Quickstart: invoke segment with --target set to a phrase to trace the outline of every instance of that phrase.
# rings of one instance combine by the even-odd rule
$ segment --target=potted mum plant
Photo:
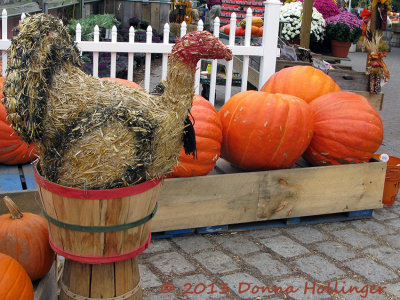
[[[352,43],[357,43],[360,38],[362,34],[362,27],[361,20],[354,14],[343,9],[341,9],[340,13],[334,16],[330,17],[326,19],[326,34],[327,38],[331,40],[331,45],[332,55],[338,57],[347,57],[350,47]]]

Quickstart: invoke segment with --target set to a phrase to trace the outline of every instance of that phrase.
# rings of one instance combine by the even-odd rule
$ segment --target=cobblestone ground
[[[140,257],[140,269],[145,290],[145,299],[288,299],[364,299],[400,299],[400,205],[396,205],[375,211],[372,218],[364,220],[270,229],[179,237],[153,241],[150,247]],[[334,292],[330,295],[326,290],[329,285]],[[162,294],[172,288],[176,288],[171,292]],[[271,289],[263,291],[262,287]]]
[[[153,241],[150,246],[139,258],[145,298],[149,300],[168,299],[400,299],[400,205],[398,200],[395,205],[375,210],[371,218],[360,220],[312,225],[300,225],[281,228],[178,237]],[[385,95],[383,109],[380,113],[384,122],[385,132],[384,142],[380,150],[400,157],[400,108],[398,87],[400,86],[400,48],[393,48],[386,59],[392,76],[391,81],[382,88]],[[366,58],[365,53],[352,53],[350,63],[356,70],[364,71]]]

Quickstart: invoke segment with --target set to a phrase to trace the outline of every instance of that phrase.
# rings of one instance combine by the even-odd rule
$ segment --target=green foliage
[[[81,39],[85,41],[93,41],[94,28],[97,24],[100,30],[103,28],[107,29],[111,29],[115,25],[117,26],[121,23],[111,14],[106,14],[102,15],[91,15],[86,18],[82,19],[72,19],[68,25],[68,30],[71,36],[75,37],[76,24],[77,26],[78,22],[81,26],[82,31],[82,35]]]
[[[343,23],[339,23],[335,24],[327,24],[326,29],[326,34],[329,39],[334,40],[345,42],[348,42],[357,43],[360,38],[362,34],[362,29],[361,29],[357,27],[352,30],[350,30],[349,26]]]
[[[392,5],[394,13],[395,12],[400,12],[400,0],[392,0]]]

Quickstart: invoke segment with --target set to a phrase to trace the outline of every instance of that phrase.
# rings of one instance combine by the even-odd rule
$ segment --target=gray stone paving
[[[304,225],[229,233],[220,233],[182,237],[152,241],[150,246],[139,258],[144,290],[144,300],[191,299],[375,299],[400,299],[400,198],[395,205],[376,210],[370,219],[311,225]],[[393,48],[386,60],[392,76],[391,81],[382,88],[385,95],[383,110],[379,112],[383,120],[385,131],[384,143],[378,152],[387,152],[400,158],[400,98],[398,90],[400,83],[400,48]],[[366,58],[365,53],[350,53],[351,64],[357,71],[364,71]],[[167,283],[173,284],[175,288],[171,293],[162,293],[162,287]],[[217,91],[217,99],[223,99],[223,94]]]
[[[291,271],[286,265],[278,260],[273,258],[270,254],[266,253],[257,253],[257,254],[244,257],[244,261],[254,267],[258,269],[260,273],[264,276],[277,276],[286,275],[290,273]]]
[[[297,226],[299,227],[289,228],[285,231],[292,237],[298,241],[308,244],[321,241],[326,240],[328,237],[320,232],[318,230],[308,226]]]
[[[259,251],[259,247],[253,242],[241,235],[230,236],[228,235],[215,240],[218,244],[223,245],[227,249],[233,253],[239,255],[247,254],[253,252]]]
[[[209,272],[214,273],[221,273],[238,270],[238,266],[232,258],[226,254],[220,251],[211,251],[213,252],[207,251],[209,252],[203,252],[199,254],[192,256],[203,265]]]
[[[262,239],[261,241],[265,246],[273,251],[278,254],[286,258],[288,258],[308,253],[309,252],[305,247],[289,238],[285,236],[278,236],[266,239]]]
[[[379,264],[373,260],[368,258],[361,258],[344,263],[347,266],[352,270],[368,279],[370,281],[376,283],[386,280],[390,280],[396,278],[398,278],[398,274],[395,273],[386,267]]]
[[[185,237],[177,237],[172,240],[184,251],[188,253],[191,253],[206,249],[209,249],[214,247],[212,243],[205,238],[201,236],[189,236]]]
[[[372,245],[376,245],[378,242],[375,240],[367,236],[366,234],[358,232],[357,230],[351,228],[347,228],[345,229],[336,231],[332,233],[334,235],[341,240],[355,247],[361,248]]]
[[[298,269],[308,274],[313,278],[321,282],[326,281],[332,280],[336,278],[345,274],[345,272],[337,267],[326,259],[320,256],[316,255],[311,255],[313,256],[304,257],[297,260],[295,262],[297,265]]]
[[[316,250],[325,255],[338,261],[343,261],[348,259],[353,258],[357,255],[356,254],[355,252],[349,249],[349,247],[338,242],[334,241],[328,241],[326,242],[320,243],[316,246]]]

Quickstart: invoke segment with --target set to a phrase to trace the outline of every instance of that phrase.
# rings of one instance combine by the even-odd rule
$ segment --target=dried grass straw
[[[163,96],[151,95],[139,89],[133,89],[117,83],[87,75],[81,70],[82,64],[78,50],[65,28],[53,17],[38,14],[22,20],[18,27],[19,34],[12,42],[9,52],[10,62],[8,66],[4,92],[6,108],[13,127],[23,140],[37,143],[39,148],[39,168],[42,175],[50,181],[70,187],[92,189],[103,189],[127,186],[159,177],[169,172],[177,163],[182,141],[184,122],[193,97],[193,71],[179,60],[170,59],[168,76]]]
[[[181,35],[181,24],[179,23],[170,23],[170,33],[178,37],[182,36]],[[192,32],[197,30],[197,25],[191,24],[186,24],[187,28],[187,31],[185,32]]]

